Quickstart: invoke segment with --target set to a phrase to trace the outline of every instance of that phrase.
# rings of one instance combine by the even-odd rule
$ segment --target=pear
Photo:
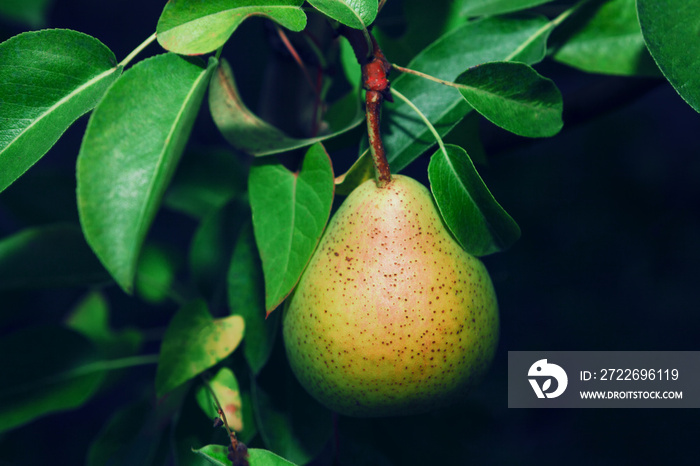
[[[349,416],[372,417],[421,413],[446,406],[464,396],[464,392],[481,378],[492,360],[497,345],[499,321],[495,291],[483,262],[465,252],[447,230],[428,190],[419,181],[395,174],[387,185],[380,187],[372,180],[366,181],[349,195],[331,220],[298,285],[288,300],[283,316],[283,338],[290,365],[299,382],[313,397],[333,411]]]

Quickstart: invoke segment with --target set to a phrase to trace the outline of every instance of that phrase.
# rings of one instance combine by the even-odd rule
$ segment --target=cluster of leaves
[[[87,296],[71,309],[62,325],[32,325],[0,338],[0,353],[18,356],[3,362],[4,381],[0,391],[0,431],[12,430],[48,413],[80,407],[100,391],[120,382],[113,374],[119,369],[157,363],[154,390],[161,403],[146,416],[141,401],[118,412],[98,436],[89,454],[89,464],[104,464],[115,455],[129,463],[130,448],[142,448],[142,434],[176,421],[184,406],[196,402],[208,419],[219,416],[210,397],[213,392],[242,442],[257,441],[269,450],[250,448],[250,464],[291,464],[268,449],[299,464],[313,460],[330,438],[331,414],[307,397],[284,370],[280,371],[287,399],[279,402],[259,380],[273,352],[279,313],[271,313],[291,293],[323,233],[336,194],[345,194],[374,175],[362,130],[360,68],[349,42],[335,36],[330,47],[318,47],[308,18],[323,18],[324,29],[354,28],[369,40],[370,29],[399,74],[391,83],[395,102],[384,106],[382,133],[392,172],[402,171],[438,144],[428,166],[428,176],[437,205],[454,236],[466,250],[479,257],[506,249],[519,238],[520,229],[489,192],[471,160],[483,160],[477,113],[506,131],[533,138],[554,136],[562,127],[562,96],[553,81],[539,74],[532,66],[551,59],[586,72],[631,76],[664,76],[693,108],[700,110],[700,75],[693,61],[699,46],[693,21],[700,9],[697,1],[611,0],[550,1],[546,0],[460,0],[439,5],[440,20],[425,20],[427,6],[419,1],[405,2],[404,12],[391,0],[380,10],[377,0],[234,0],[205,2],[181,0],[165,4],[154,35],[120,62],[100,40],[73,30],[49,29],[18,34],[0,45],[0,191],[5,190],[42,158],[77,119],[92,111],[77,159],[77,202],[80,224],[58,224],[24,229],[0,240],[0,289],[69,285],[87,288]],[[291,135],[257,116],[244,102],[222,50],[241,23],[252,16],[264,17],[283,39],[298,37],[314,55],[320,73],[309,134]],[[124,291],[154,304],[169,299],[180,307],[167,324],[158,355],[144,353],[144,331],[134,328],[116,331],[110,327],[107,291],[112,280]],[[164,208],[195,218],[199,225],[190,242],[187,283],[179,283],[173,254],[149,240],[157,214]],[[228,151],[187,155],[189,135],[208,91],[209,114],[223,136],[246,160]],[[180,424],[173,429],[181,464],[227,464],[226,447],[205,444],[198,435]],[[350,141],[357,160],[345,174],[334,174],[331,156]],[[165,52],[131,65],[136,56],[156,39]],[[399,13],[404,27],[399,37],[382,18]],[[160,458],[168,444],[158,441],[144,458]],[[20,3],[1,6],[22,19]],[[314,427],[297,429],[300,412]],[[210,370],[216,373],[201,384],[196,377]],[[51,342],[52,351],[30,342]],[[23,19],[33,22],[37,12],[27,12]],[[287,168],[300,156],[299,168]],[[343,73],[326,73],[334,66]]]

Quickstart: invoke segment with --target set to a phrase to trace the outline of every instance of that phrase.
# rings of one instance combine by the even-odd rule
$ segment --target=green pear
[[[283,317],[283,337],[290,365],[298,380],[312,396],[332,410],[345,415],[368,417],[421,413],[448,405],[464,396],[464,392],[481,378],[492,360],[497,344],[499,323],[496,296],[486,268],[478,259],[465,252],[447,230],[428,190],[420,183],[406,176],[395,175],[387,185],[380,187],[372,180],[366,181],[349,195],[331,220],[297,287],[288,301]]]

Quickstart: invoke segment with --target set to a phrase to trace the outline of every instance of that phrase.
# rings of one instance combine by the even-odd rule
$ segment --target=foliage
[[[465,0],[437,2],[433,11],[422,1],[332,0],[181,0],[166,2],[149,38],[120,61],[100,39],[74,30],[56,28],[21,32],[0,43],[0,210],[0,296],[7,304],[0,311],[0,351],[3,376],[0,388],[0,434],[52,420],[58,411],[87,409],[117,391],[120,401],[84,453],[88,464],[162,464],[174,457],[179,464],[230,464],[229,437],[206,424],[222,410],[241,441],[251,445],[247,458],[251,465],[305,464],[316,460],[341,464],[388,463],[372,449],[337,450],[332,414],[308,396],[290,374],[278,342],[279,308],[295,287],[324,230],[335,201],[375,174],[362,129],[361,50],[375,38],[392,66],[393,100],[383,104],[382,134],[392,172],[413,171],[429,185],[446,225],[463,248],[478,257],[505,251],[519,240],[521,228],[487,187],[479,127],[523,138],[554,137],[565,126],[565,96],[546,72],[566,65],[568,72],[665,79],[693,109],[700,112],[697,24],[700,2],[637,0]],[[65,189],[57,177],[46,183],[31,169],[57,157],[63,135],[80,129],[81,116],[90,113],[89,120],[71,162],[76,171],[77,197],[70,205],[40,210],[16,201],[26,183],[41,180],[33,196],[60,199]],[[59,317],[40,312],[36,319],[18,318],[19,307],[37,288],[72,292]],[[35,29],[48,22],[48,0],[2,2],[0,17]],[[158,43],[161,51],[134,63],[149,45]],[[193,142],[198,131],[216,142],[207,146]],[[2,221],[15,202],[16,222]],[[351,446],[361,435],[343,439]]]

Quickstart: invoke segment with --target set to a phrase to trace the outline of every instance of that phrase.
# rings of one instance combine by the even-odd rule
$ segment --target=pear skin
[[[373,179],[365,182],[350,194],[331,220],[297,287],[288,300],[283,317],[283,334],[286,351],[293,372],[308,392],[328,408],[344,415],[366,417],[412,414],[433,410],[450,404],[464,396],[465,390],[477,383],[491,363],[497,346],[499,323],[496,296],[488,273],[481,261],[465,252],[447,230],[428,190],[420,183],[406,176],[395,175],[390,183],[380,188]]]

